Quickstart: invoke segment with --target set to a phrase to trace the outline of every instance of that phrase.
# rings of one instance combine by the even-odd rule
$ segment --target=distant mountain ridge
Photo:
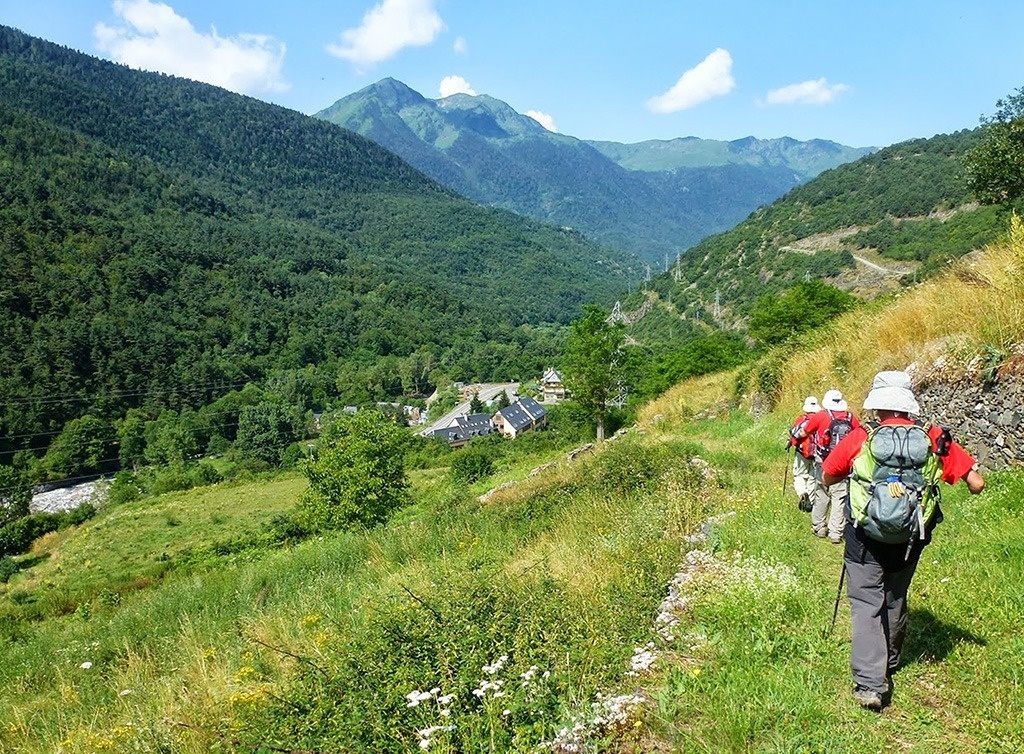
[[[733,164],[740,164],[758,167],[784,167],[794,171],[807,181],[828,169],[850,162],[878,150],[874,147],[849,147],[828,140],[816,139],[801,141],[788,137],[769,139],[758,139],[750,136],[730,141],[723,141],[686,137],[667,140],[651,140],[630,144],[602,141],[587,141],[595,148],[627,169],[647,171],[664,171],[687,167],[703,167]]]
[[[931,276],[951,261],[982,247],[1006,231],[1007,211],[997,206],[978,205],[963,176],[963,156],[981,140],[980,130],[968,130],[902,142],[821,174],[756,212],[731,230],[708,237],[682,257],[671,273],[654,280],[652,285],[682,318],[717,322],[717,326],[740,327],[760,296],[778,294],[802,280],[823,280],[867,300]]]
[[[550,131],[498,99],[485,95],[458,94],[436,100],[428,99],[397,80],[386,78],[342,99],[315,115],[372,139],[444,185],[477,202],[579,230],[595,240],[633,252],[660,264],[711,234],[729,229],[758,207],[768,203],[822,171],[872,152],[873,148],[856,149],[820,140],[801,142],[792,139],[717,141],[690,138],[625,145],[611,142],[590,142]]]

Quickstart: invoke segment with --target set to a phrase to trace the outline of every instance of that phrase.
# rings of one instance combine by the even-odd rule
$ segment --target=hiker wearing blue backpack
[[[805,424],[794,435],[798,441],[811,436],[815,447],[814,475],[817,482],[811,512],[811,523],[814,534],[822,538],[827,537],[834,544],[841,544],[845,525],[844,505],[847,493],[847,483],[843,480],[833,484],[825,484],[822,479],[822,463],[845,436],[852,430],[860,427],[859,420],[849,411],[847,403],[839,390],[831,389],[825,393],[820,404],[821,410],[809,417]]]
[[[907,626],[907,593],[923,548],[930,541],[933,528],[942,520],[938,481],[954,484],[963,479],[972,495],[981,493],[985,484],[974,458],[952,439],[948,429],[912,419],[921,413],[908,374],[898,371],[878,372],[863,407],[876,412],[877,420],[847,434],[823,463],[823,483],[835,485],[849,478],[850,489],[845,536],[844,563],[851,614],[851,668],[854,684],[853,697],[861,706],[878,712],[891,701],[893,672],[898,668]]]

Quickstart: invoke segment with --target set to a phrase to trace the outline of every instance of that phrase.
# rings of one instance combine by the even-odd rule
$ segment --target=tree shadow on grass
[[[901,664],[905,666],[910,662],[931,663],[943,660],[960,644],[967,643],[985,647],[988,643],[981,637],[938,618],[931,611],[924,609],[911,609],[909,616],[907,634],[903,647]]]

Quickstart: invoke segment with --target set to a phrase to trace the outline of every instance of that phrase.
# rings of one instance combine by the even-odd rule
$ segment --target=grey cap
[[[881,371],[874,378],[870,392],[864,402],[864,408],[872,410],[886,410],[920,415],[920,407],[914,395],[910,376],[904,371]]]

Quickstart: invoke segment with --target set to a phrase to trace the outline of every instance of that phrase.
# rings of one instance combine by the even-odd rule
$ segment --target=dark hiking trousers
[[[844,559],[847,572],[847,590],[851,611],[851,668],[854,684],[883,695],[890,690],[888,677],[899,666],[901,650],[906,633],[908,608],[907,597],[910,584],[926,541],[917,541],[908,553],[908,544],[887,544],[874,541],[861,530],[848,523],[846,528]]]

